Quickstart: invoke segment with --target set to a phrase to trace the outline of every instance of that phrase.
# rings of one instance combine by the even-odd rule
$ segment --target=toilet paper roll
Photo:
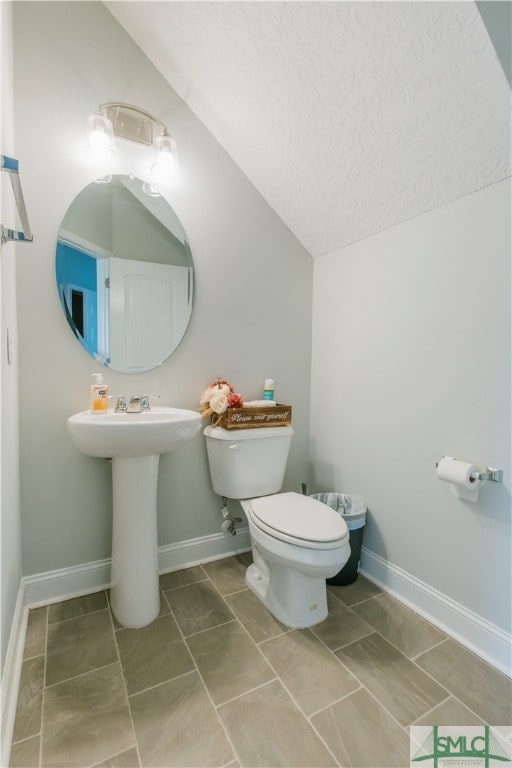
[[[473,480],[470,474],[480,471],[478,467],[469,463],[456,460],[448,457],[444,457],[439,462],[437,468],[437,476],[440,480],[448,482],[452,484],[452,493],[462,498],[474,501],[478,499],[478,494],[481,481],[477,479]]]
[[[474,472],[480,472],[479,468],[475,465],[445,457],[440,460],[437,469],[437,475],[439,479],[448,482],[474,490],[480,486],[480,479],[472,480],[470,475]]]

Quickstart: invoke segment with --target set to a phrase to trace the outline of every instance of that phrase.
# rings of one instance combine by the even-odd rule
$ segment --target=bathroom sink
[[[111,412],[102,415],[92,414],[88,411],[79,412],[68,418],[67,425],[72,441],[81,452],[89,456],[106,458],[121,457],[140,457],[160,454],[175,450],[178,445],[194,437],[200,431],[201,417],[196,411],[169,407],[156,407],[141,413],[119,413]]]
[[[112,609],[117,620],[125,627],[142,627],[150,623],[158,616],[160,609],[157,528],[157,482],[160,454],[174,451],[200,431],[201,417],[197,412],[171,407],[157,407],[141,413],[109,413],[98,415],[85,410],[67,419],[68,432],[76,447],[87,456],[112,459],[113,522],[110,594]]]

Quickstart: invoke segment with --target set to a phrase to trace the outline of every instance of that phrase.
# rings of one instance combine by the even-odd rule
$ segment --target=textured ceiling
[[[105,2],[107,7],[313,256],[325,254],[510,175],[510,89],[474,2],[172,2]]]

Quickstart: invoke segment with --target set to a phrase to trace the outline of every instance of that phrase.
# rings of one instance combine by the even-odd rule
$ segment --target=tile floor
[[[178,766],[323,766],[385,767],[409,765],[409,725],[474,725],[484,723],[506,726],[510,738],[511,688],[507,678],[362,577],[349,587],[328,587],[329,618],[310,630],[291,630],[277,622],[246,587],[243,575],[251,557],[248,553],[161,576],[162,606],[159,617],[147,628],[123,629],[111,614],[105,591],[30,611],[11,759],[11,768],[91,766],[124,768]]]

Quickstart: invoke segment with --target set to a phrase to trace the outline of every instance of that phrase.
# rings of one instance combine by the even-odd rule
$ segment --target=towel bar
[[[28,242],[33,242],[33,237],[31,232],[25,205],[19,175],[19,164],[17,160],[1,154],[1,170],[9,174],[19,216],[23,231],[20,231],[9,228],[2,224],[1,227],[1,242],[4,243],[9,241]]]

